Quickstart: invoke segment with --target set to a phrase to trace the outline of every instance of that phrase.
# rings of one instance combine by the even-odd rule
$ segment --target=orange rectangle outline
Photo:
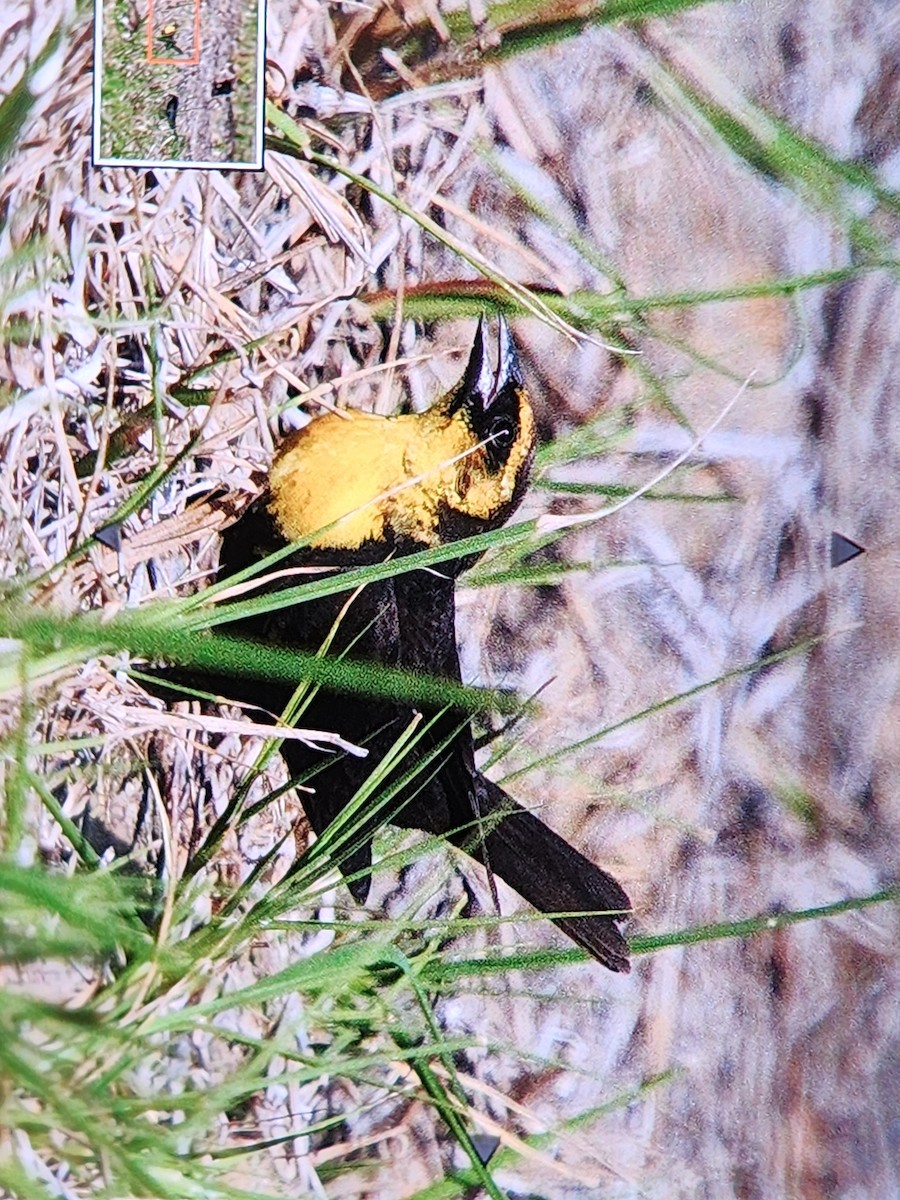
[[[194,29],[193,34],[194,52],[192,58],[165,58],[153,56],[153,42],[154,0],[149,0],[149,6],[147,22],[147,62],[153,65],[173,65],[186,66],[197,65],[200,60],[200,0],[194,0]]]

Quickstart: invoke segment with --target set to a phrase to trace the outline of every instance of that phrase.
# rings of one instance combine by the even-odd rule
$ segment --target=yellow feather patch
[[[446,397],[422,414],[382,417],[356,411],[321,416],[287,439],[278,454],[271,469],[269,510],[286,540],[310,539],[314,547],[354,549],[369,541],[407,538],[424,546],[440,545],[439,521],[444,510],[486,522],[501,521],[533,449],[535,427],[525,390],[520,391],[519,435],[501,472],[490,473],[483,447],[478,445],[462,409],[450,416],[450,397]]]

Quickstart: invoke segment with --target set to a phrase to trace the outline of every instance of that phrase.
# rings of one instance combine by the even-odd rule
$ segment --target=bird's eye
[[[514,439],[514,428],[508,418],[499,417],[490,426],[487,439],[495,447],[504,451],[510,448]]]

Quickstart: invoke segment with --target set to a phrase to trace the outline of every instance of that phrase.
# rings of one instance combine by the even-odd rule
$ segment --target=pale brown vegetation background
[[[784,297],[721,301],[653,313],[632,341],[695,429],[705,429],[748,377],[752,384],[698,452],[690,490],[729,491],[734,503],[687,505],[644,500],[562,542],[562,560],[590,564],[541,589],[485,587],[462,596],[460,622],[466,678],[542,694],[505,771],[800,640],[824,636],[813,650],[723,683],[509,783],[509,789],[625,883],[636,905],[634,931],[658,932],[870,894],[896,879],[900,755],[898,582],[900,289],[889,270]],[[270,456],[277,414],[303,392],[391,411],[402,380],[411,403],[423,404],[455,376],[472,324],[386,325],[394,353],[433,356],[398,375],[356,373],[384,360],[383,334],[357,296],[472,273],[385,206],[295,160],[270,152],[264,176],[92,170],[89,165],[89,25],[65,6],[45,5],[44,21],[64,20],[66,35],[40,82],[39,106],[0,183],[6,255],[37,229],[47,238],[44,290],[7,298],[7,313],[46,330],[31,346],[5,348],[3,554],[44,567],[60,558],[79,527],[96,528],[153,462],[146,421],[113,469],[79,480],[72,464],[112,438],[114,403],[148,404],[147,343],[172,379],[222,345],[238,352],[215,376],[216,398],[195,463],[128,523],[134,539],[212,484],[247,493]],[[639,26],[597,28],[469,78],[381,99],[357,140],[339,123],[353,166],[440,218],[520,281],[572,291],[609,287],[608,262],[631,297],[715,289],[845,266],[854,254],[844,226],[807,196],[750,169],[667,95],[670,66],[724,102],[757,101],[840,158],[867,164],[892,188],[900,176],[900,18],[891,4],[760,1],[711,5]],[[759,937],[673,948],[639,959],[626,979],[589,964],[461,992],[441,1007],[446,1030],[474,1032],[486,1050],[459,1063],[482,1108],[510,1132],[552,1130],[633,1090],[635,1098],[572,1128],[498,1180],[511,1193],[554,1197],[887,1197],[900,1191],[897,910],[884,906]],[[515,322],[546,441],[629,402],[630,438],[578,478],[639,485],[689,445],[692,437],[657,403],[632,362],[588,341],[576,347],[533,319]],[[274,96],[325,121],[371,111],[338,70],[333,6],[270,2],[267,27]],[[442,1127],[425,1105],[398,1103],[389,1120],[354,1126],[381,1166],[332,1181],[327,1194],[400,1198],[438,1178],[448,1162]],[[152,584],[136,539],[121,579],[111,553],[60,583],[55,598],[70,604],[140,598]],[[94,721],[97,699],[115,692],[122,748],[135,733],[120,684],[99,664],[68,686],[54,719]],[[294,1146],[269,1157],[269,1183],[315,1190],[315,1159]],[[259,1099],[254,1116],[281,1130],[310,1097],[272,1092]],[[214,559],[214,534],[158,570],[200,578]],[[291,960],[287,938],[229,968],[241,981]],[[6,12],[8,72],[36,16],[24,5]],[[868,547],[863,558],[832,571],[827,544],[835,528]],[[165,320],[149,322],[140,307],[148,271],[167,303]],[[101,296],[118,305],[126,318],[112,331],[86,312]],[[174,454],[200,419],[179,412],[167,451]],[[534,215],[509,182],[540,198],[554,220]],[[206,795],[186,771],[186,813]],[[108,802],[133,812],[127,777]],[[879,216],[881,234],[896,246],[896,225]],[[595,247],[594,266],[565,231]],[[546,492],[533,492],[528,510],[546,510]],[[232,847],[237,872],[249,848]]]

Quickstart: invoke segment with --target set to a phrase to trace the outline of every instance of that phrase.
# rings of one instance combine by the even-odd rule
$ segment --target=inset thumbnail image
[[[265,0],[95,0],[94,118],[93,155],[96,165],[239,167],[258,170],[262,165],[263,83],[265,35]]]

